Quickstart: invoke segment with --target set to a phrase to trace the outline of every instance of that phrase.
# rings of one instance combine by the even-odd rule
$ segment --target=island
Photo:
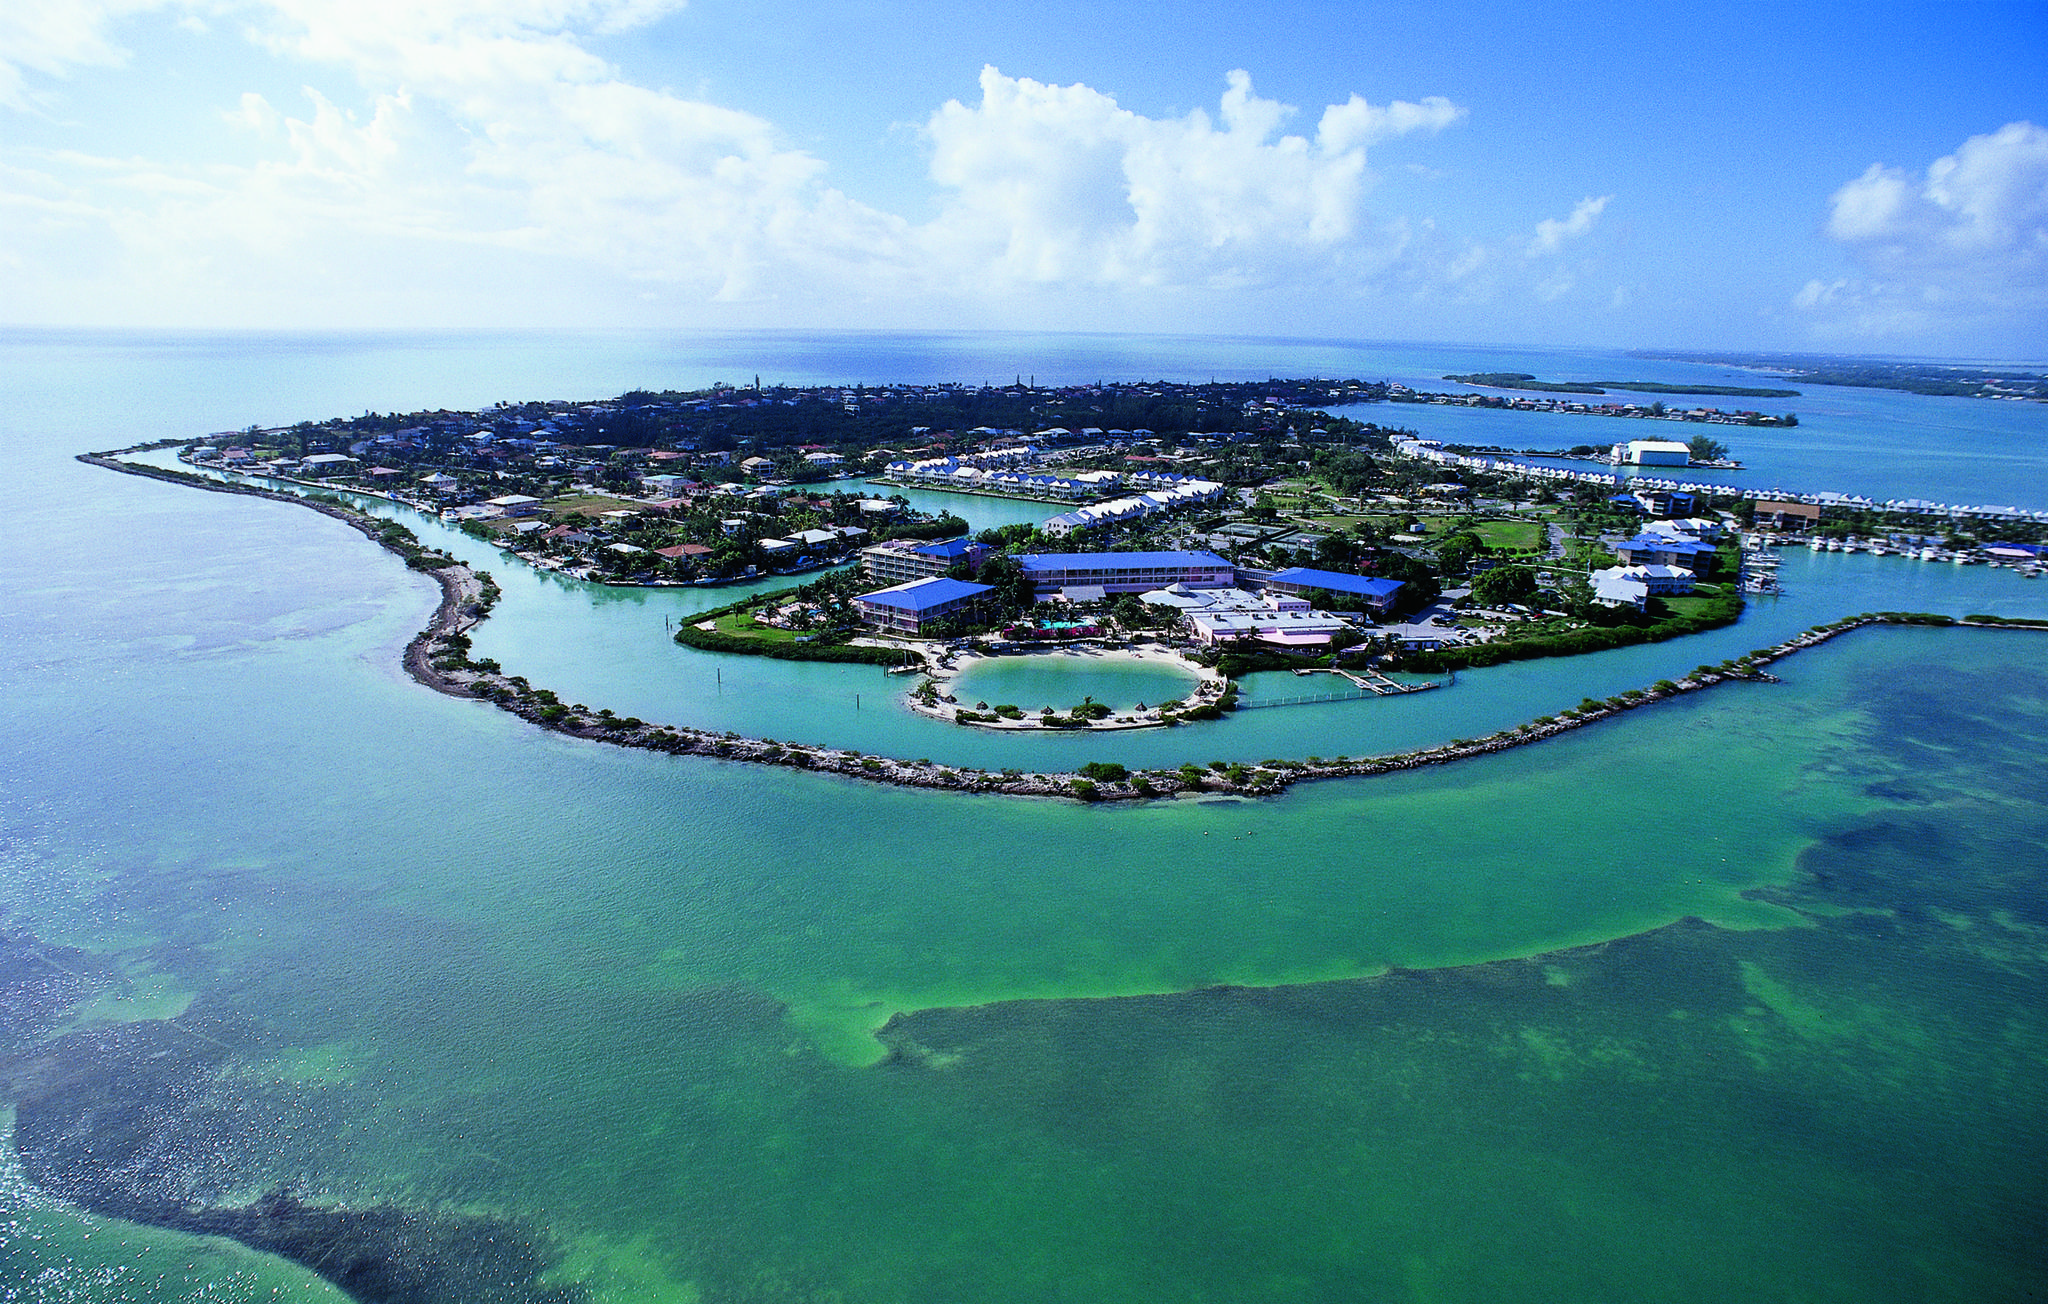
[[[1540,381],[1531,373],[1490,372],[1446,375],[1444,380],[1474,386],[1520,390],[1604,395],[1609,388],[1645,393],[1692,396],[1721,396],[1766,398],[1799,397],[1800,391],[1792,389],[1717,385],[1682,385],[1657,382],[1604,380],[1581,383]]]
[[[1808,354],[1678,353],[1639,352],[1631,355],[1647,359],[1715,364],[1756,371],[1806,383],[1861,388],[1879,388],[1926,395],[2048,402],[2048,371],[1959,363],[1892,362]]]
[[[1397,755],[1204,764],[1136,771],[1106,760],[1061,773],[976,770],[627,717],[571,701],[473,652],[472,634],[500,597],[492,578],[363,505],[396,502],[500,550],[512,561],[595,583],[661,588],[750,582],[741,598],[676,620],[673,641],[700,654],[852,662],[906,678],[885,693],[906,708],[968,729],[1086,731],[1203,726],[1243,708],[1243,677],[1279,670],[1319,695],[1376,698],[1440,689],[1459,670],[1673,639],[1736,622],[1749,595],[1774,590],[1777,546],[1795,543],[1999,565],[2032,576],[2048,565],[2048,513],[1788,495],[1544,467],[1473,455],[1329,410],[1392,398],[1391,389],[1355,381],[1300,380],[1202,386],[1148,383],[1042,388],[1015,386],[751,387],[338,419],[168,442],[177,464],[120,452],[82,456],[109,469],[305,505],[348,522],[440,583],[443,601],[405,657],[413,677],[443,693],[491,702],[547,729],[620,745],[794,767],[912,786],[1102,801],[1208,791],[1270,794],[1302,779],[1383,773],[1521,746],[1654,701],[1732,681],[1767,682],[1770,662],[1841,630],[1873,623],[1956,623],[1951,618],[1877,612],[1495,734]],[[1187,690],[1150,702],[965,700],[963,672],[994,660],[1050,654],[1178,666]],[[970,533],[960,516],[910,506],[911,492],[1003,496],[1026,519]],[[1030,423],[989,425],[995,413],[1036,416]],[[1103,426],[1111,412],[1156,424]]]

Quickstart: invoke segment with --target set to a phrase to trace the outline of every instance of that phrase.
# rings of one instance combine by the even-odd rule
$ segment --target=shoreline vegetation
[[[2048,402],[2048,375],[2036,370],[1998,368],[1971,364],[1893,362],[1803,354],[1704,353],[1637,351],[1630,355],[1650,360],[1720,365],[1762,373],[1769,378],[1839,387],[1885,389],[1926,395]]]
[[[1444,380],[1479,387],[1527,391],[1603,395],[1611,388],[1631,392],[1683,396],[1712,396],[1758,398],[1777,398],[1800,397],[1802,392],[1796,389],[1718,385],[1684,385],[1642,381],[1600,380],[1585,382],[1542,382],[1530,373],[1494,372],[1445,375]]]
[[[1871,611],[1815,626],[1780,643],[1688,674],[1561,711],[1476,739],[1462,739],[1398,754],[1361,758],[1282,760],[1132,771],[1119,764],[1092,762],[1073,772],[996,771],[871,755],[862,752],[639,720],[567,702],[488,661],[470,661],[468,632],[488,615],[499,594],[489,575],[421,544],[404,525],[355,510],[337,499],[321,499],[122,460],[123,456],[186,443],[171,439],[106,452],[78,453],[77,461],[115,471],[218,492],[245,494],[306,507],[343,522],[437,581],[442,597],[428,623],[408,644],[403,658],[408,673],[425,686],[449,696],[485,700],[541,728],[583,739],[642,749],[809,770],[893,785],[999,795],[1077,799],[1085,802],[1146,799],[1189,794],[1268,796],[1306,780],[1370,776],[1445,764],[1539,742],[1660,701],[1730,682],[1779,682],[1764,667],[1853,630],[1879,624],[2048,630],[2048,620]]]

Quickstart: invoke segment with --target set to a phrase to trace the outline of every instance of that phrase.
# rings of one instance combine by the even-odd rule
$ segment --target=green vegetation
[[[1730,450],[1727,444],[1706,434],[1699,434],[1687,441],[1688,452],[1693,460],[1699,462],[1723,461],[1729,458]]]
[[[1891,363],[1801,355],[1767,354],[1641,354],[1637,356],[1667,360],[1702,362],[1768,370],[1805,383],[1865,388],[1882,388],[1929,395],[2048,399],[2048,373],[2004,370],[1961,364]]]
[[[1761,398],[1798,397],[1801,391],[1791,389],[1718,385],[1679,385],[1657,382],[1606,380],[1573,383],[1539,381],[1530,373],[1491,372],[1447,375],[1443,380],[1475,386],[1533,391],[1604,395],[1609,388],[1634,392],[1675,395],[1719,396]]]
[[[1494,665],[1513,661],[1575,655],[1662,641],[1732,624],[1739,618],[1744,604],[1741,594],[1730,588],[1701,596],[1701,602],[1684,613],[1671,612],[1636,623],[1585,628],[1414,653],[1405,659],[1407,668],[1429,672]]]
[[[705,651],[762,656],[774,659],[897,666],[905,665],[906,653],[900,649],[857,645],[835,640],[830,632],[809,635],[755,623],[748,613],[757,608],[791,598],[814,586],[806,586],[753,597],[706,613],[677,629],[673,636],[675,643]],[[698,627],[706,622],[714,626],[709,630]]]

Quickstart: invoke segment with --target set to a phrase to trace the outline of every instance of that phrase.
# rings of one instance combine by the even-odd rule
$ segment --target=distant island
[[[1712,385],[1678,385],[1655,382],[1606,380],[1573,383],[1540,381],[1531,373],[1487,372],[1445,375],[1443,380],[1481,387],[1534,391],[1604,395],[1610,388],[1633,392],[1675,395],[1768,398],[1799,397],[1801,392],[1793,389]]]
[[[1725,365],[1772,373],[1789,380],[1845,387],[1889,389],[1926,395],[1968,397],[2048,402],[2048,372],[1999,369],[1981,365],[1874,361],[1813,355],[1757,354],[1693,354],[1637,352],[1631,355],[1651,360],[1676,361]]]

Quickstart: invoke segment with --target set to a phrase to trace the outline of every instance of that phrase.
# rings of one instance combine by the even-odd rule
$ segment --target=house
[[[302,474],[319,476],[342,472],[357,464],[357,459],[343,454],[326,453],[308,455],[301,463]]]
[[[672,561],[683,560],[693,560],[710,555],[713,550],[704,544],[685,543],[655,550],[657,554]]]
[[[975,609],[987,593],[994,591],[990,586],[936,575],[858,596],[853,600],[864,622],[885,630],[913,634],[920,633],[935,620]]]
[[[766,457],[754,456],[746,459],[740,463],[741,469],[753,474],[765,474],[774,470],[775,466],[774,462]]]
[[[543,500],[533,496],[513,494],[487,500],[483,505],[496,511],[498,515],[506,517],[520,517],[532,515],[540,509]]]
[[[447,494],[459,488],[459,481],[454,477],[443,473],[437,472],[422,478],[420,482],[422,487],[435,494]]]

